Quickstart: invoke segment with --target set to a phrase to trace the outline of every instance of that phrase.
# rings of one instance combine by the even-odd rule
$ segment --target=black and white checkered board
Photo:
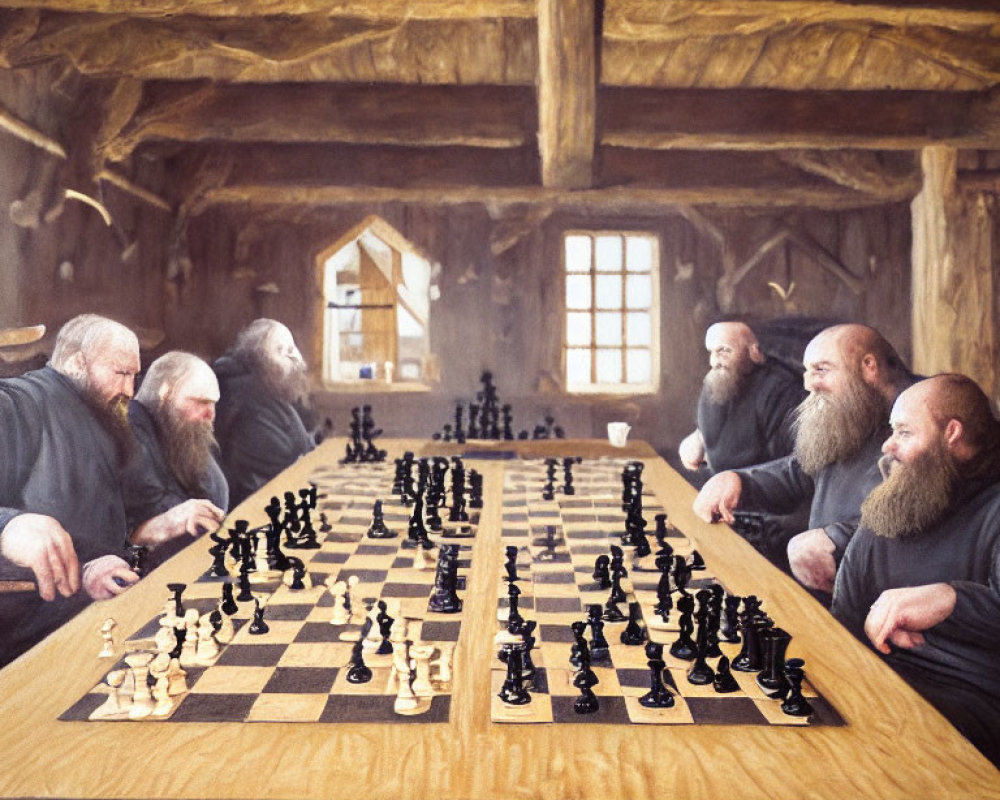
[[[321,548],[285,550],[306,562],[309,589],[294,592],[274,573],[254,575],[252,592],[266,604],[267,634],[251,635],[248,630],[254,607],[253,601],[241,603],[234,619],[235,634],[211,663],[185,667],[188,691],[178,696],[169,714],[142,719],[176,722],[445,722],[449,719],[451,683],[434,679],[434,696],[417,715],[398,715],[393,710],[396,692],[391,673],[391,655],[365,654],[365,661],[374,675],[370,682],[355,685],[346,680],[354,644],[360,636],[367,604],[378,598],[399,609],[407,621],[407,640],[435,646],[435,655],[452,655],[461,632],[462,614],[431,613],[427,608],[435,577],[434,565],[424,569],[413,568],[413,550],[402,548],[411,511],[389,494],[394,470],[383,463],[320,467],[309,478],[318,485],[319,497],[313,523],[320,528],[319,513],[325,514],[331,530],[319,536]],[[109,716],[99,713],[111,689],[104,680],[61,716],[62,720],[129,720],[127,700],[119,714]],[[184,591],[183,605],[204,614],[214,610],[221,596],[221,584],[237,578],[214,578],[205,573]],[[444,520],[445,534],[461,534],[461,538],[431,538],[459,545],[459,594],[463,596],[479,514],[472,511],[463,531]],[[344,580],[357,576],[350,624],[330,624],[334,602],[323,583],[329,578]],[[126,641],[126,652],[153,651],[160,618],[153,619]],[[398,538],[377,540],[365,537],[375,499],[382,499],[385,522]],[[120,660],[111,671],[126,668]]]
[[[561,493],[562,470],[557,471],[555,500],[541,500],[546,471],[544,460],[525,461],[505,473],[502,545],[518,547],[519,608],[523,617],[537,621],[532,659],[537,669],[529,687],[531,702],[524,705],[507,705],[498,696],[506,676],[506,665],[495,657],[491,683],[493,721],[504,723],[580,723],[808,725],[841,725],[845,723],[829,703],[806,682],[802,689],[815,711],[809,718],[784,715],[779,701],[768,698],[751,673],[733,671],[741,690],[727,694],[716,694],[712,685],[698,686],[686,680],[690,663],[669,655],[669,646],[678,636],[676,608],[665,626],[653,610],[660,573],[649,556],[636,564],[627,559],[626,566],[652,642],[664,643],[665,679],[675,696],[675,705],[667,709],[645,708],[638,699],[650,690],[650,673],[644,647],[623,645],[619,638],[627,623],[605,623],[604,633],[610,644],[610,657],[592,664],[599,683],[592,688],[600,703],[597,713],[579,715],[572,709],[580,691],[572,686],[575,672],[568,660],[573,639],[570,623],[587,619],[587,605],[605,603],[609,591],[599,589],[592,576],[595,559],[619,541],[625,527],[621,475],[626,459],[600,459],[573,466],[574,496]],[[498,574],[496,588],[498,600],[497,630],[504,629],[508,610],[507,585]],[[691,555],[692,541],[670,525],[668,539],[676,555]],[[647,487],[643,497],[643,516],[649,521],[665,509]],[[693,592],[717,581],[705,571],[695,571],[688,589]],[[732,659],[741,646],[721,642],[722,651]],[[651,527],[646,531],[655,549]]]

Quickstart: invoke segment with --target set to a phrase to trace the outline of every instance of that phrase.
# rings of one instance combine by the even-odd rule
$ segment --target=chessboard
[[[239,601],[227,621],[216,655],[175,659],[184,674],[167,682],[157,703],[144,696],[140,712],[132,708],[137,682],[155,692],[149,670],[158,649],[156,638],[168,619],[191,618],[190,636],[220,605],[223,584],[235,585],[235,576],[216,576],[211,568],[182,590],[183,610],[176,609],[172,585],[164,589],[164,612],[127,637],[124,656],[113,664],[100,682],[61,716],[61,720],[205,722],[448,722],[455,652],[461,634],[462,613],[429,612],[428,603],[435,584],[435,557],[444,544],[456,555],[458,576],[455,587],[464,595],[480,513],[472,509],[463,523],[443,521],[442,532],[430,534],[435,550],[407,547],[407,528],[412,509],[391,493],[393,467],[380,463],[323,465],[308,477],[315,486],[316,549],[285,549],[285,554],[304,561],[304,588],[294,590],[290,573],[270,570],[260,559],[249,578],[253,600]],[[394,650],[386,650],[374,620],[381,600],[386,613],[400,624],[400,638],[405,640],[404,658],[415,695],[403,711],[398,703],[400,688]],[[347,621],[332,623],[337,600],[328,587],[339,580],[350,585]],[[381,500],[384,523],[397,537],[368,538],[375,500]],[[360,648],[371,679],[358,683],[350,678]],[[257,602],[262,607],[266,633],[251,633]],[[263,528],[249,532],[259,537],[254,550],[264,553]]]
[[[756,672],[730,671],[735,681],[724,694],[716,691],[711,680],[699,685],[687,680],[692,661],[673,656],[669,649],[680,633],[678,609],[666,615],[654,613],[662,571],[655,564],[656,541],[650,554],[637,559],[634,549],[624,547],[627,572],[627,611],[642,612],[635,625],[645,640],[636,644],[621,643],[628,621],[605,622],[602,629],[609,648],[590,663],[594,710],[583,714],[574,709],[581,695],[579,663],[569,662],[578,638],[571,625],[588,621],[588,609],[603,609],[610,596],[595,576],[595,561],[608,556],[626,529],[623,484],[624,459],[599,459],[578,464],[564,462],[557,470],[552,460],[535,459],[518,462],[506,471],[503,492],[502,540],[512,572],[498,574],[495,586],[497,601],[495,652],[491,677],[491,716],[498,723],[712,724],[817,726],[846,724],[833,707],[803,677],[801,692],[812,712],[798,717],[784,712],[780,701],[758,683]],[[659,537],[687,566],[686,591],[693,594],[714,586],[721,597],[725,590],[695,550],[694,543],[667,520],[661,501],[640,483],[641,514],[651,520],[661,515]],[[510,633],[510,574],[516,574],[515,614],[533,623],[527,650],[531,665],[519,698],[513,703],[500,699],[509,676],[510,643],[524,649],[524,634]],[[670,707],[648,707],[639,701],[657,682],[657,675],[674,699]],[[739,655],[742,643],[719,640],[719,650],[730,662]],[[644,643],[658,644],[663,666],[654,667]],[[714,672],[722,657],[705,661]],[[681,596],[673,586],[672,598]]]

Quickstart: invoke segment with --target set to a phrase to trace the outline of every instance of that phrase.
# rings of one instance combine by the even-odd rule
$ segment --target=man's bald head
[[[909,381],[910,374],[892,345],[875,329],[864,324],[850,323],[832,326],[821,331],[807,346],[804,358],[808,376],[810,360],[816,361],[817,353],[836,354],[835,360],[845,369],[857,376],[891,402]]]
[[[705,345],[709,353],[710,371],[705,375],[704,384],[706,394],[710,402],[720,405],[727,402],[734,397],[743,384],[745,378],[754,370],[755,366],[765,362],[765,357],[761,351],[756,337],[751,328],[743,322],[729,321],[712,324],[706,332]]]
[[[915,413],[925,412],[940,432],[944,434],[957,461],[962,462],[971,461],[986,450],[994,451],[1000,447],[1000,424],[993,415],[989,399],[977,384],[970,378],[962,374],[944,373],[918,382],[902,393],[896,404],[916,409]]]
[[[134,353],[138,359],[139,345],[136,335],[125,326],[111,319],[94,314],[81,314],[67,321],[58,332],[49,364],[59,372],[72,378],[78,377],[82,368],[79,355],[91,360],[103,351],[115,347]]]
[[[209,365],[204,361],[193,354],[181,351],[171,351],[156,359],[150,366],[140,388],[136,394],[136,399],[149,409],[155,409],[164,403],[174,401],[187,394],[195,395],[213,403],[218,402],[219,394],[217,378]]]

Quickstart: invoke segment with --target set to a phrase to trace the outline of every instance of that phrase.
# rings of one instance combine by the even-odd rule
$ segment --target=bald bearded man
[[[762,353],[756,335],[744,322],[729,321],[712,324],[706,333],[705,346],[709,353],[710,370],[705,376],[697,410],[697,428],[680,443],[679,456],[684,467],[693,471],[704,465],[713,473],[766,462],[790,454],[794,443],[791,427],[791,414],[805,394],[798,376]]]
[[[889,409],[895,397],[913,380],[893,348],[878,332],[866,325],[846,324],[825,329],[809,343],[804,354],[805,386],[809,394],[796,411],[796,439],[793,455],[754,467],[720,473],[707,482],[694,502],[694,512],[705,521],[733,521],[733,510],[743,506],[778,513],[792,509],[804,500],[810,501],[809,529],[790,540],[787,552],[792,573],[806,587],[825,593],[832,591],[836,568],[858,524],[861,503],[880,478],[877,466],[881,443],[887,434]]]
[[[941,375],[915,384],[896,399],[891,418],[892,434],[884,444],[880,466],[885,481],[870,493],[861,508],[861,525],[847,549],[837,576],[831,612],[862,641],[869,641],[904,678],[958,727],[995,764],[1000,765],[1000,482],[1000,429],[984,393],[967,376]]]
[[[234,507],[315,446],[294,404],[308,398],[308,378],[305,364],[288,328],[274,319],[257,319],[240,333],[232,350],[214,363],[220,387],[216,432],[221,450],[222,467],[229,486],[230,507]]]
[[[139,364],[139,344],[134,334],[119,323],[89,313],[68,321],[59,332],[49,365],[20,377],[0,381],[0,429],[4,435],[0,460],[0,579],[35,579],[39,592],[0,594],[0,664],[7,663],[95,599],[105,599],[120,593],[139,578],[124,560],[127,530],[119,472],[130,452],[131,442],[125,414]]]
[[[228,505],[228,486],[215,456],[216,444],[213,427],[219,390],[215,374],[206,362],[189,353],[173,350],[152,362],[129,410],[129,419],[139,447],[122,474],[131,543],[153,548],[153,555],[147,566],[155,566],[205,532],[216,530],[223,519]]]

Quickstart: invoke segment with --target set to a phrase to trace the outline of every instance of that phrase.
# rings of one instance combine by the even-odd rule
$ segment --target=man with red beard
[[[697,411],[697,428],[680,443],[679,456],[684,467],[694,472],[704,465],[713,473],[766,462],[790,454],[794,440],[791,432],[790,415],[805,395],[797,376],[776,361],[766,358],[753,331],[744,322],[728,321],[714,324],[706,331],[705,346],[709,353],[710,370],[705,377]]]
[[[0,579],[35,580],[38,591],[0,594],[0,665],[8,662],[74,615],[93,599],[105,599],[120,593],[139,578],[123,559],[127,530],[119,472],[131,449],[126,413],[139,363],[139,344],[134,334],[117,322],[88,313],[68,321],[59,332],[49,365],[19,377],[0,381],[0,428],[4,432],[0,463]]]
[[[946,373],[917,383],[897,398],[891,416],[892,433],[884,445],[880,467],[886,479],[870,493],[861,508],[861,526],[850,543],[837,576],[831,612],[862,641],[868,640],[895,670],[937,708],[995,764],[1000,765],[1000,455],[1000,425],[993,416],[987,397],[970,378]]]
[[[288,328],[273,319],[257,319],[240,333],[232,350],[217,360],[213,366],[218,377],[221,394],[217,409],[216,434],[220,445],[222,467],[229,486],[230,507],[234,507],[315,446],[294,404],[308,398],[308,378],[305,364]]]
[[[695,501],[694,512],[704,520],[733,522],[733,510],[742,506],[778,513],[790,511],[806,499],[810,501],[809,529],[792,538],[787,548],[791,573],[806,587],[826,593],[832,591],[836,567],[857,525],[862,501],[879,480],[877,464],[880,445],[885,438],[890,404],[911,379],[891,345],[873,328],[849,323],[825,329],[808,344],[804,354],[806,398],[796,411],[794,452],[790,456],[750,468],[719,473],[705,484]]]
[[[228,485],[214,455],[216,444],[213,427],[219,390],[214,372],[204,361],[189,353],[174,351],[159,357],[150,367],[129,409],[129,419],[139,447],[123,474],[125,501],[132,543],[154,548],[152,566],[173,554],[204,532],[216,530],[223,519],[228,505]]]

